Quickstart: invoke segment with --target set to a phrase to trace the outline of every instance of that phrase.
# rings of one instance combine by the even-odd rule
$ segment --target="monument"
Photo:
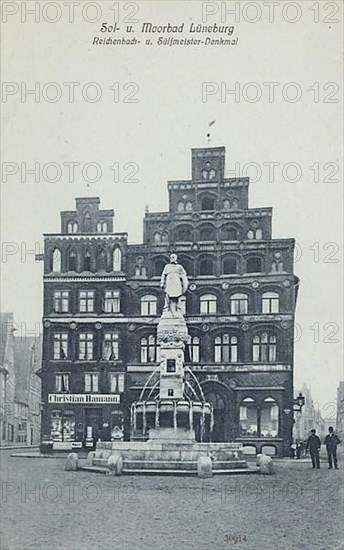
[[[130,442],[120,441],[99,441],[96,446],[96,451],[86,469],[109,468],[118,460],[122,462],[121,473],[193,473],[202,476],[203,467],[205,463],[206,476],[212,473],[249,472],[248,467],[242,455],[243,447],[238,443],[212,443],[213,413],[211,405],[206,402],[202,389],[191,368],[185,365],[185,347],[188,341],[188,331],[181,305],[181,299],[188,287],[188,279],[184,268],[178,262],[177,254],[171,254],[170,263],[166,265],[162,273],[160,285],[165,293],[165,302],[157,329],[157,339],[160,345],[160,363],[147,379],[138,401],[134,402],[131,407],[131,438]]]

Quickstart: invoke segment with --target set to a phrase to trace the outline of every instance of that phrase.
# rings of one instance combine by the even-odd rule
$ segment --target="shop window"
[[[261,437],[277,437],[278,435],[279,412],[279,408],[276,402],[273,398],[269,397],[263,401],[261,408],[260,431]]]
[[[73,411],[63,411],[57,410],[51,412],[51,437],[53,441],[75,441],[75,415]]]
[[[240,405],[239,416],[239,432],[241,437],[251,436],[252,437],[258,437],[258,412],[256,404],[253,398],[247,397],[242,401]]]

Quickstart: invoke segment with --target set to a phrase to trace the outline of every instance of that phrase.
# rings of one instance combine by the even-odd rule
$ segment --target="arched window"
[[[257,240],[261,240],[262,238],[262,229],[259,228],[256,230],[255,237]]]
[[[160,232],[156,232],[155,234],[154,232],[154,243],[159,244],[161,243],[162,239]]]
[[[226,274],[236,274],[237,272],[237,262],[236,258],[232,257],[224,259],[223,266],[223,273]]]
[[[179,201],[177,205],[177,211],[179,212],[183,212],[185,209],[185,205],[183,201]]]
[[[83,266],[83,270],[86,271],[91,271],[91,254],[89,250],[86,250],[85,255],[84,253]]]
[[[158,259],[154,261],[154,276],[161,276],[164,268],[166,264],[166,260]]]
[[[118,247],[116,247],[113,252],[113,271],[121,271],[122,269],[122,253],[120,248]]]
[[[91,230],[91,217],[89,213],[90,212],[86,212],[83,223],[83,228],[85,232],[90,232]]]
[[[247,234],[247,238],[250,240],[253,240],[254,238],[254,232],[253,230],[249,230]]]
[[[237,229],[234,227],[227,225],[226,225],[221,228],[221,237],[223,241],[234,241],[238,240],[237,233]]]
[[[216,238],[216,232],[215,228],[211,225],[207,224],[202,226],[199,229],[199,237],[200,241],[214,241]]]
[[[202,173],[202,179],[204,180],[208,180],[209,175],[208,170],[203,170]]]
[[[193,240],[192,238],[193,228],[190,226],[185,225],[177,227],[175,240],[178,242],[189,242]]]
[[[258,414],[257,407],[255,402],[252,398],[248,397],[242,401],[240,405],[239,416],[239,432],[241,437],[249,436],[258,437]]]
[[[258,257],[250,257],[248,258],[247,259],[247,273],[260,273],[262,270],[262,258]]]
[[[154,363],[160,361],[160,346],[157,344],[155,335],[150,335],[147,337],[142,337],[140,343],[141,363]]]
[[[266,292],[262,294],[262,313],[278,313],[279,311],[279,294],[276,292]]]
[[[230,309],[231,315],[234,315],[247,314],[248,310],[248,295],[243,293],[237,293],[230,296]]]
[[[232,208],[235,209],[239,209],[239,200],[236,198],[234,198],[232,202]]]
[[[200,361],[200,340],[198,336],[194,336],[190,335],[188,341],[188,346],[189,356],[190,362],[197,363]]]
[[[210,294],[203,294],[200,298],[200,314],[216,314],[217,308],[217,299],[216,295]]]
[[[102,248],[100,248],[98,252],[97,263],[97,269],[101,271],[106,271],[107,267],[107,257],[106,250]]]
[[[263,402],[261,407],[260,424],[260,437],[277,437],[279,432],[278,428],[279,420],[279,408],[274,398],[268,397]]]
[[[259,228],[255,230],[249,230],[247,234],[248,239],[251,240],[255,239],[257,240],[261,240],[262,238],[262,230]]]
[[[201,204],[201,209],[202,211],[209,210],[214,210],[215,208],[215,199],[211,197],[204,197]]]
[[[259,335],[255,335],[253,338],[252,356],[253,362],[275,362],[277,354],[277,341],[276,336],[272,334],[268,334],[267,332],[264,332]]]
[[[215,363],[234,363],[238,361],[238,340],[236,336],[231,336],[227,333],[220,336],[215,337],[214,342],[214,359]]]
[[[68,254],[67,260],[68,270],[69,271],[75,271],[77,270],[76,261],[76,254],[74,250],[70,250]]]
[[[60,250],[56,248],[53,252],[52,257],[52,267],[51,271],[56,272],[61,272],[61,254]]]
[[[224,210],[228,210],[232,207],[231,206],[230,200],[226,199],[223,202],[223,208]]]
[[[141,297],[141,315],[156,315],[157,313],[157,297],[154,295],[145,295]]]
[[[209,258],[205,258],[200,261],[199,267],[200,266],[199,270],[199,274],[202,275],[206,275],[210,276],[213,275],[214,271],[214,263],[213,259]]]
[[[186,297],[184,296],[182,296],[179,301],[181,312],[184,315],[186,315]]]
[[[213,169],[212,168],[209,172],[209,180],[214,180],[216,177],[216,171]]]
[[[78,225],[76,221],[69,221],[67,225],[67,233],[71,234],[72,233],[77,233],[78,229]]]
[[[163,243],[167,243],[169,239],[168,240],[169,235],[168,232],[164,231],[162,234],[162,241]]]
[[[185,210],[187,211],[191,211],[193,210],[193,206],[191,201],[187,201],[185,205]]]
[[[107,231],[107,223],[103,221],[99,221],[98,223],[97,221],[97,232],[100,233],[106,233]]]

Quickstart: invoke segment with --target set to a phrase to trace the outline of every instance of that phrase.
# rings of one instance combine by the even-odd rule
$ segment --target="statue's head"
[[[177,258],[178,260],[177,254],[173,253],[170,256],[170,262],[173,263],[177,263]]]

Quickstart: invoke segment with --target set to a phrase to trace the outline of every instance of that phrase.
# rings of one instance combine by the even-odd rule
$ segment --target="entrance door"
[[[205,397],[206,401],[212,405],[213,409],[213,420],[214,418],[213,430],[211,440],[214,442],[221,442],[225,441],[226,414],[226,410],[225,403],[221,395],[214,392],[205,393]]]
[[[85,434],[86,438],[90,432],[92,433],[93,445],[97,442],[100,436],[100,432],[102,428],[102,409],[92,408],[88,408],[90,409],[85,409],[85,428],[86,426]]]

